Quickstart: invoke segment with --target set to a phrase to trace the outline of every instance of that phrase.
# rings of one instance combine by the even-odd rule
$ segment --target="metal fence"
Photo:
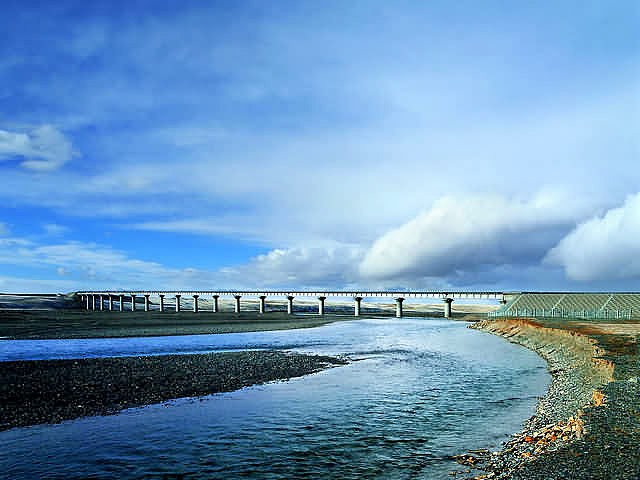
[[[517,317],[521,316],[544,317],[573,318],[613,319],[631,319],[633,316],[633,309],[623,310],[610,310],[606,309],[592,310],[582,310],[554,309],[548,310],[535,308],[531,309],[526,308],[520,309],[513,309],[499,310],[487,313],[489,317]]]

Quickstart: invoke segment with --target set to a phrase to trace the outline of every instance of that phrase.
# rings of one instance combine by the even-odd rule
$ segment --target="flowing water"
[[[84,418],[55,425],[42,425],[0,432],[0,479],[57,478],[233,479],[240,478],[269,479],[423,479],[450,478],[446,473],[461,467],[447,458],[473,448],[499,447],[533,413],[537,396],[544,395],[549,379],[544,361],[532,352],[494,336],[466,328],[463,323],[427,318],[384,319],[340,322],[312,329],[237,334],[118,339],[7,341],[0,343],[0,360],[63,358],[281,348],[300,352],[350,356],[352,363],[308,376],[195,399],[182,399],[148,407],[130,409],[113,416]]]

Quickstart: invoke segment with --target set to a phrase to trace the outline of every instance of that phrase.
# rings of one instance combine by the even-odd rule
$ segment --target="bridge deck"
[[[215,295],[222,296],[284,296],[341,297],[364,297],[413,298],[435,298],[439,299],[450,298],[457,299],[461,298],[470,299],[502,299],[504,292],[488,291],[354,291],[290,290],[217,290],[182,291],[174,290],[169,291],[151,290],[133,290],[105,291],[81,291],[76,293],[83,295],[122,295],[157,296],[161,295],[172,296],[178,295],[185,296],[211,296]]]

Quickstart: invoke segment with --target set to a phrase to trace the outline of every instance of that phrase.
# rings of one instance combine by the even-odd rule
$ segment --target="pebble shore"
[[[334,366],[347,364],[347,360],[330,356],[307,355],[278,351],[249,351],[202,354],[151,356],[66,360],[23,361],[0,362],[0,430],[44,423],[54,423],[85,416],[114,414],[126,408],[164,402],[171,399],[200,396],[236,390],[246,386],[307,375]]]
[[[610,333],[584,323],[568,326],[556,321],[517,319],[499,319],[475,323],[470,327],[499,335],[535,351],[548,362],[552,382],[547,393],[538,403],[536,412],[500,451],[475,450],[473,454],[457,456],[456,460],[468,469],[460,471],[452,471],[449,478],[480,479],[542,479],[546,480],[577,479],[619,480],[640,478],[640,388],[638,377],[640,369],[637,335]],[[470,467],[481,470],[469,478]]]

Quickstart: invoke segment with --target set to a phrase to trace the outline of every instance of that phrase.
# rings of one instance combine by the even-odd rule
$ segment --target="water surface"
[[[470,448],[497,447],[533,413],[536,397],[543,395],[549,380],[544,361],[532,352],[491,335],[466,328],[466,324],[438,319],[387,318],[340,322],[312,329],[234,334],[144,338],[25,341],[0,342],[0,358],[69,358],[120,355],[201,352],[253,348],[284,348],[301,352],[350,356],[355,362],[310,376],[196,399],[184,399],[150,407],[131,409],[114,416],[85,418],[60,424],[29,427],[0,432],[0,478],[225,478],[285,479],[296,478],[375,479],[418,479],[449,478],[446,473],[459,467],[446,458]]]

